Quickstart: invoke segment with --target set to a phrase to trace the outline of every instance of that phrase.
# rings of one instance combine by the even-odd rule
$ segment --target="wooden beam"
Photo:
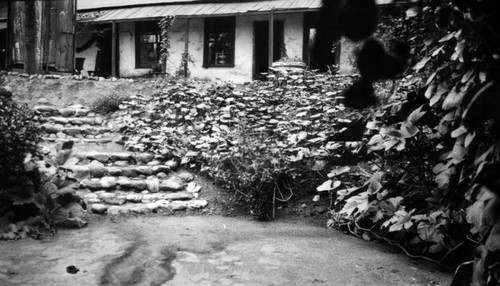
[[[7,4],[7,25],[6,44],[5,42],[6,47],[4,67],[1,67],[6,70],[8,69],[12,61],[12,49],[11,45],[13,36],[13,28],[12,5],[13,7],[12,1],[8,1]]]
[[[274,54],[273,56],[274,46],[274,10],[273,8],[270,12],[269,17],[269,21],[268,28],[269,26],[268,37],[268,56],[269,54],[268,61],[268,67],[271,67],[274,60]]]
[[[191,18],[187,18],[186,21],[186,22],[185,43],[183,59],[184,71],[184,77],[187,78],[188,76],[188,70],[189,44],[189,40],[190,24]]]
[[[116,62],[117,56],[116,49],[117,37],[116,26],[116,22],[112,22],[112,45],[111,50],[112,48],[111,59],[111,75],[112,77],[116,77]]]
[[[39,16],[41,12],[41,2],[26,1],[24,4],[23,10],[25,17],[23,22],[24,34],[24,55],[23,59],[24,67],[24,72],[30,74],[35,74],[40,71],[40,35],[38,32],[41,27],[41,20]]]

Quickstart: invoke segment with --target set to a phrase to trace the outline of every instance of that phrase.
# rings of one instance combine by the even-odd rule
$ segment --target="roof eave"
[[[253,15],[251,16],[260,15],[265,15],[270,14],[271,10],[268,11],[250,11],[243,13],[235,13],[215,14],[201,15],[203,14],[197,15],[174,15],[178,18],[195,18],[218,17],[238,16],[249,15]],[[79,23],[89,23],[102,24],[115,22],[116,23],[121,23],[143,21],[159,20],[163,17],[143,17],[145,18],[123,19],[103,20],[95,19],[97,20],[89,19],[78,20]],[[295,13],[312,12],[319,11],[319,8],[302,8],[298,9],[282,9],[272,10],[276,14]]]

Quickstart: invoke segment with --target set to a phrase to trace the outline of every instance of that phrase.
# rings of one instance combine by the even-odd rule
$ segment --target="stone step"
[[[101,178],[107,176],[119,176],[132,178],[139,177],[155,176],[160,179],[164,179],[170,173],[172,169],[170,166],[164,165],[148,166],[142,165],[112,166],[106,166],[99,162],[91,162],[90,164],[82,165],[74,165],[67,168],[73,172],[75,178],[80,179]]]
[[[106,138],[98,136],[94,136],[94,138],[90,138],[82,137],[84,138],[79,138],[68,136],[67,136],[63,138],[58,138],[53,134],[51,134],[55,136],[49,137],[42,137],[42,141],[43,140],[47,142],[57,143],[62,142],[73,141],[74,143],[85,144],[97,144],[116,143],[122,145],[123,145],[121,138],[111,137],[106,137]],[[89,137],[91,136],[86,136]],[[98,137],[100,138],[95,138]]]
[[[75,136],[80,135],[84,136],[91,135],[96,135],[100,134],[104,136],[110,137],[112,132],[113,132],[112,128],[104,126],[98,127],[90,125],[72,126],[67,127],[61,124],[45,123],[40,126],[43,131],[48,134],[55,134],[59,137],[63,135],[70,136]]]
[[[149,203],[130,203],[128,202],[121,205],[117,205],[102,203],[90,203],[89,206],[90,211],[97,214],[119,215],[136,214],[156,213],[157,211],[166,210],[170,212],[184,210],[190,210],[201,209],[205,208],[209,203],[205,200],[194,200],[184,201],[174,200],[170,201],[166,200],[159,200]]]
[[[179,177],[172,177],[164,179],[159,179],[156,177],[151,176],[145,179],[113,176],[105,176],[100,178],[84,179],[79,182],[79,188],[86,189],[93,191],[107,190],[111,191],[116,190],[129,190],[138,192],[143,191],[148,191],[153,193],[164,192],[179,192],[188,190],[190,194],[199,193],[201,189],[191,182],[188,184]]]
[[[39,116],[38,121],[42,123],[48,123],[59,124],[64,126],[71,125],[77,126],[88,125],[97,126],[102,125],[106,123],[106,120],[102,117],[98,116],[84,117],[70,117],[54,116],[50,116],[48,117],[40,117]]]
[[[168,166],[173,169],[178,166],[177,162],[171,159],[169,160],[166,156],[162,155],[155,155],[150,153],[128,152],[125,151],[121,152],[109,152],[89,151],[87,152],[76,152],[73,156],[77,157],[81,161],[90,161],[94,160],[100,162],[104,164],[112,163],[114,166],[123,167],[130,165],[141,164],[151,166],[157,166],[164,165]]]
[[[40,105],[36,106],[33,108],[37,114],[43,115],[46,116],[54,116],[59,115],[65,117],[72,117],[74,116],[79,117],[83,117],[89,115],[91,112],[90,108],[78,104],[76,105],[69,106],[65,108],[60,108],[50,105]]]
[[[146,204],[164,200],[169,201],[186,201],[194,199],[195,197],[192,193],[186,192],[179,192],[157,193],[133,193],[121,191],[112,192],[106,191],[97,191],[99,192],[88,193],[83,196],[85,201],[90,204],[94,204],[99,203],[113,205],[122,205],[126,203],[139,203]]]

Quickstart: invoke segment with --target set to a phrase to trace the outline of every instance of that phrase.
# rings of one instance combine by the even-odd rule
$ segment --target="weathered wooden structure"
[[[10,1],[8,9],[8,46],[6,59],[8,68],[18,68],[30,73],[35,73],[46,71],[73,72],[75,65],[75,35],[76,13],[76,0],[37,0],[35,1]]]

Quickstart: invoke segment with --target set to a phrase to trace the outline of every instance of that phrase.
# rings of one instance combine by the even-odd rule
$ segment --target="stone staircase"
[[[62,142],[70,140],[82,143],[99,143],[120,142],[119,135],[113,133],[113,127],[109,120],[90,111],[90,109],[80,105],[73,105],[66,108],[59,108],[49,105],[40,105],[33,108],[37,114],[37,119],[41,124],[41,127],[45,133],[44,140],[48,142]]]
[[[200,198],[201,187],[193,181],[196,177],[187,171],[178,169],[179,163],[173,158],[147,153],[137,153],[125,151],[121,143],[121,135],[117,132],[112,120],[116,115],[104,116],[93,113],[90,109],[81,105],[75,105],[64,108],[58,108],[47,103],[34,107],[36,118],[44,131],[43,144],[54,155],[58,145],[62,142],[74,141],[72,156],[75,163],[67,167],[78,183],[73,185],[74,191],[84,199],[90,211],[94,213],[115,215],[133,213],[141,214],[160,210],[164,210],[172,212],[189,209],[202,209],[208,205],[207,201]]]

